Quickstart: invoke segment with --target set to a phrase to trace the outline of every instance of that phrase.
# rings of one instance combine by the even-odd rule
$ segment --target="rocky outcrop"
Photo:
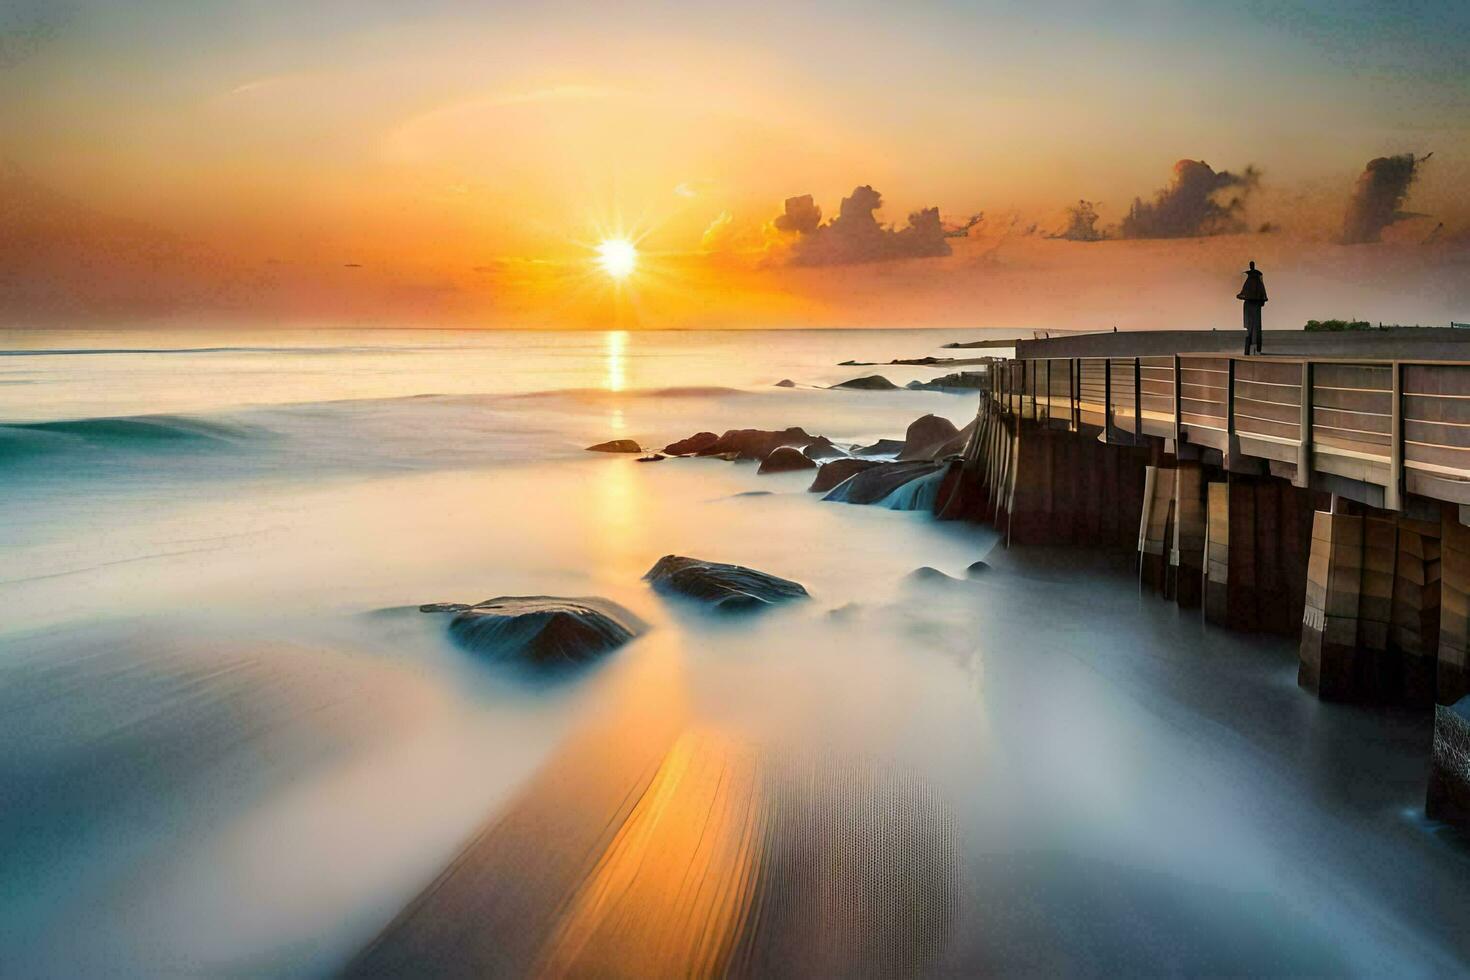
[[[945,418],[931,414],[920,417],[907,427],[903,446],[898,455],[899,460],[935,459],[940,452],[959,434],[959,430],[952,422]]]
[[[586,662],[624,644],[646,630],[646,626],[633,613],[608,600],[594,597],[506,596],[480,602],[459,612],[449,624],[449,633],[464,648],[497,660],[513,661],[540,666],[568,665]]]
[[[848,457],[825,462],[820,466],[813,482],[809,488],[809,492],[827,492],[857,473],[876,466],[884,465],[883,460],[852,458]]]
[[[643,451],[641,447],[636,441],[628,439],[617,439],[587,447],[588,451],[611,453],[639,453]]]
[[[956,372],[924,381],[911,381],[905,386],[909,389],[965,394],[986,387],[988,376],[985,372]]]
[[[1426,815],[1433,819],[1470,825],[1470,695],[1451,705],[1436,705],[1430,778],[1426,799]]]
[[[763,460],[776,449],[783,446],[793,446],[799,449],[818,441],[821,437],[814,436],[799,427],[792,427],[785,430],[765,430],[751,429],[729,430],[719,437],[715,442],[696,452],[699,456],[720,456],[733,459]]]
[[[794,447],[787,446],[776,449],[762,461],[757,474],[764,474],[795,471],[815,468],[817,464],[800,450]]]
[[[881,502],[890,495],[912,481],[938,475],[943,470],[943,464],[930,461],[907,461],[903,462],[884,462],[859,472],[836,487],[823,498],[824,500],[857,504],[873,504]]]
[[[871,445],[857,448],[852,451],[854,456],[895,456],[904,449],[904,445],[902,441],[890,439],[881,439]]]
[[[966,567],[966,573],[967,577],[974,578],[982,576],[990,571],[990,566],[984,560],[977,560]]]
[[[664,453],[671,455],[690,455],[699,453],[718,442],[720,437],[712,432],[703,431],[685,439],[664,446]]]
[[[640,457],[637,461],[642,463],[662,461],[666,458],[664,455],[657,453],[652,454]]]
[[[457,613],[471,608],[470,604],[464,603],[445,602],[443,603],[431,603],[420,605],[417,609],[422,613]]]
[[[773,385],[777,387],[790,388],[796,387],[796,383],[790,379],[782,379]]]
[[[869,390],[897,390],[899,386],[880,375],[874,375],[853,379],[831,386],[836,389]]]
[[[736,611],[762,608],[779,602],[808,597],[806,589],[798,583],[743,566],[712,562],[683,556],[665,555],[643,576],[658,593],[677,595],[701,601],[723,611]]]
[[[819,463],[827,460],[845,458],[848,454],[824,437],[818,437],[818,439],[804,448],[802,452],[809,459]]]

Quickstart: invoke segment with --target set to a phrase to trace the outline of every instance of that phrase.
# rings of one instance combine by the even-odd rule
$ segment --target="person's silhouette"
[[[1248,270],[1244,272],[1246,279],[1236,298],[1243,301],[1244,328],[1247,329],[1244,354],[1249,355],[1253,344],[1257,354],[1262,353],[1262,308],[1268,300],[1262,273],[1256,269],[1254,261],[1250,261]]]

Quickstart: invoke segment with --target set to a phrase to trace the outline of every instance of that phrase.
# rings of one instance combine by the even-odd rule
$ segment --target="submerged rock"
[[[595,597],[506,596],[487,600],[461,610],[449,624],[450,635],[464,648],[501,660],[519,660],[538,665],[574,664],[588,661],[620,646],[644,632],[647,626],[628,610],[608,600]]]
[[[637,461],[642,463],[662,461],[666,458],[664,455],[658,453],[654,453],[649,455],[640,457]]]
[[[991,567],[984,560],[978,560],[967,566],[966,573],[967,577],[975,578],[983,575],[989,571]]]
[[[921,566],[908,574],[906,578],[910,581],[917,582],[940,582],[947,583],[959,581],[952,576],[930,566]]]
[[[821,465],[812,484],[808,489],[809,492],[827,492],[857,473],[876,466],[885,465],[881,460],[846,457],[825,462]]]
[[[933,459],[953,441],[960,431],[949,419],[931,414],[920,417],[910,424],[906,431],[903,447],[897,456],[901,460]]]
[[[628,439],[617,439],[587,447],[587,451],[614,453],[642,453],[642,448],[636,441]]]
[[[913,481],[935,476],[942,473],[943,464],[930,461],[907,461],[903,462],[881,462],[877,465],[859,472],[837,486],[822,499],[856,504],[872,504],[880,502]]]
[[[880,439],[871,445],[854,449],[853,456],[896,456],[904,447],[904,443],[898,440],[886,439]]]
[[[422,613],[439,613],[460,612],[471,608],[470,604],[449,602],[447,603],[432,603],[420,605],[417,610]]]
[[[763,460],[757,472],[761,474],[796,471],[815,468],[817,464],[800,450],[794,447],[785,446],[777,448]]]
[[[790,379],[782,379],[773,385],[777,387],[790,388],[796,387],[796,383]]]
[[[699,453],[718,442],[719,436],[712,432],[703,431],[685,439],[664,446],[664,452],[670,455],[686,455]]]
[[[779,602],[808,597],[808,591],[798,583],[743,566],[712,562],[683,556],[665,555],[643,577],[661,594],[676,594],[709,603],[716,609],[734,611],[760,608]]]
[[[776,449],[783,446],[805,447],[822,438],[808,433],[800,427],[791,427],[785,430],[767,430],[751,429],[729,430],[703,449],[697,451],[697,455],[716,455],[739,459],[763,460]]]
[[[1470,695],[1451,705],[1436,705],[1435,714],[1431,768],[1426,798],[1426,815],[1433,819],[1470,825]]]
[[[831,387],[837,389],[868,390],[897,390],[899,386],[880,375],[873,375],[847,380]]]

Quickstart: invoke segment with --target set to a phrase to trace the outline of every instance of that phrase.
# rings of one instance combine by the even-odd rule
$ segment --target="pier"
[[[1322,700],[1437,706],[1434,773],[1429,802],[1431,816],[1470,817],[1470,476],[1470,336],[1441,329],[1339,334],[1267,333],[1265,355],[1247,357],[1220,349],[1240,344],[1241,333],[1182,332],[1087,335],[1017,343],[1017,357],[995,361],[964,458],[956,463],[939,514],[992,522],[1009,544],[1086,545],[1136,549],[1141,586],[1226,628],[1300,635],[1298,684]]]

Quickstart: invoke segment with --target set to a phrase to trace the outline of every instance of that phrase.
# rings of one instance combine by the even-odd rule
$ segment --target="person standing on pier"
[[[1268,300],[1262,272],[1256,269],[1254,261],[1250,261],[1248,270],[1244,272],[1246,279],[1236,298],[1243,301],[1244,326],[1246,331],[1245,354],[1250,356],[1253,343],[1257,354],[1262,353],[1262,308]]]

